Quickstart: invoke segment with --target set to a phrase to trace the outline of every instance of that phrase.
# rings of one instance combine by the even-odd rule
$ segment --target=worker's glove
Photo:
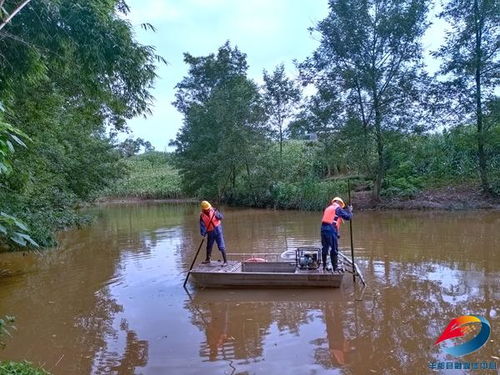
[[[204,232],[201,232],[202,237],[205,237],[206,235],[206,231],[202,231]]]
[[[350,205],[348,207],[349,212],[353,213],[351,212],[353,212],[353,207],[354,206]]]

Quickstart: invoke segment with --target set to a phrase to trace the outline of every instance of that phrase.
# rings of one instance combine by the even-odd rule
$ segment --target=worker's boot
[[[211,260],[211,256],[212,248],[207,248],[206,253],[206,257],[204,261],[200,263],[205,264],[210,264]]]
[[[334,272],[337,271],[338,267],[338,255],[336,254],[331,254],[331,258],[333,270]]]
[[[223,265],[221,266],[226,266],[227,264],[227,257],[225,252],[222,252],[223,260]]]
[[[211,260],[210,261],[210,257],[208,257],[203,261],[200,263],[205,264],[210,264]]]

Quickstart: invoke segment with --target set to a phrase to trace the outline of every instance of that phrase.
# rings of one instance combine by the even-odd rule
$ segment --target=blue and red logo
[[[443,351],[456,357],[460,357],[476,351],[482,347],[487,341],[490,335],[491,329],[490,323],[483,316],[469,315],[461,316],[450,321],[450,322],[438,339],[436,340],[435,345],[439,344],[440,342],[459,337],[465,336],[477,330],[478,325],[480,324],[480,329],[478,333],[469,340],[456,346],[444,347]]]

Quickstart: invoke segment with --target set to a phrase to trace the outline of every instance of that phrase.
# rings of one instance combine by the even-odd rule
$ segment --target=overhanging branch
[[[26,6],[31,0],[25,0],[15,7],[15,9],[10,13],[12,14],[8,15],[6,19],[1,21],[0,26],[0,30],[4,28],[10,20]],[[0,0],[0,6],[3,5],[4,0]]]

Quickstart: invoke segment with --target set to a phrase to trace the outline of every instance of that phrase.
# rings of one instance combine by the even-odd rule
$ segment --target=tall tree
[[[300,65],[303,77],[306,82],[316,82],[340,95],[344,103],[346,121],[355,111],[365,130],[375,137],[377,164],[374,180],[374,198],[379,199],[385,171],[384,156],[384,130],[392,128],[408,129],[415,121],[413,110],[418,100],[417,82],[422,72],[422,52],[420,40],[427,26],[426,19],[429,0],[329,0],[330,14],[312,30],[320,33],[321,38],[320,45],[313,55]]]
[[[488,159],[485,150],[486,135],[485,122],[485,103],[494,100],[494,92],[500,81],[500,4],[498,0],[449,0],[440,16],[451,24],[452,30],[447,33],[445,44],[434,54],[445,60],[441,67],[440,73],[444,76],[445,81],[443,85],[446,97],[451,99],[454,105],[449,105],[453,110],[453,122],[461,124],[474,121],[477,128],[477,153],[480,179],[483,192],[490,192],[491,188],[488,179]]]
[[[154,151],[154,148],[150,142],[143,139],[139,137],[135,139],[133,138],[127,138],[122,142],[117,145],[118,150],[123,157],[130,157],[137,154],[143,149],[145,153],[149,152]]]
[[[251,184],[250,167],[258,153],[259,146],[264,141],[263,126],[265,118],[257,85],[246,77],[247,66],[246,55],[226,42],[215,54],[196,58],[186,52],[184,60],[189,66],[189,73],[177,86],[176,100],[174,104],[180,112],[184,114],[184,124],[172,144],[176,146],[186,187],[191,192],[219,198],[227,191],[229,186],[235,187],[239,176],[242,172],[247,174],[247,182]]]
[[[286,76],[284,65],[280,63],[270,75],[265,69],[263,73],[264,84],[263,89],[264,90],[263,97],[266,112],[272,127],[277,130],[280,149],[280,157],[282,157],[283,150],[282,149],[284,125],[290,119],[299,103],[301,96],[300,90],[293,81]]]
[[[156,55],[153,47],[141,45],[134,40],[132,27],[122,14],[129,12],[124,0],[59,0],[55,1],[31,1],[0,30],[0,101],[5,105],[5,120],[28,135],[31,140],[27,149],[20,149],[14,156],[13,165],[15,172],[7,176],[0,176],[0,209],[25,221],[33,231],[35,240],[42,245],[54,244],[53,230],[73,224],[79,220],[73,209],[79,201],[87,199],[121,174],[122,170],[115,165],[119,157],[111,142],[108,132],[124,130],[127,118],[147,113],[152,99],[150,92],[154,78],[156,65],[161,58]],[[20,1],[0,1],[5,7],[8,14],[12,15]]]

